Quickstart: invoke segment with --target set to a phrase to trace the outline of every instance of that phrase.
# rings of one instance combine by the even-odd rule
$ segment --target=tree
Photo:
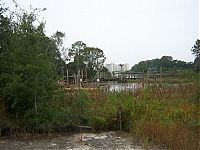
[[[73,60],[75,63],[77,68],[80,69],[81,66],[81,69],[83,64],[84,58],[84,50],[86,46],[86,44],[81,41],[79,41],[75,42],[73,45],[72,43],[72,47],[69,49],[68,56],[71,61]]]
[[[147,72],[148,68],[149,70],[153,70],[159,72],[160,72],[160,68],[162,67],[162,70],[166,72],[178,70],[187,70],[191,68],[192,67],[192,63],[187,63],[183,61],[177,60],[172,60],[174,59],[170,56],[164,56],[160,59],[154,59],[150,60],[142,61],[137,64],[133,66],[131,70],[135,72]]]
[[[56,54],[55,65],[56,63],[56,68],[58,75],[63,76],[63,73],[65,64],[65,60],[67,60],[65,52],[66,52],[66,50],[64,46],[63,45],[63,38],[65,37],[65,33],[58,31],[52,36],[51,35],[50,41],[51,39],[50,44],[48,41],[47,43],[49,44],[49,48],[51,48]]]
[[[75,73],[76,75],[77,71],[75,70],[79,69],[78,70],[82,69],[83,70],[87,69],[87,77],[90,79],[92,79],[96,73],[97,71],[102,69],[106,58],[102,50],[98,48],[91,47],[87,47],[86,44],[81,41],[77,41],[76,43],[72,44],[72,46],[73,47],[69,48],[68,56],[70,61],[67,65],[68,71],[70,72],[70,76],[71,75]]]
[[[57,61],[59,55],[58,48],[55,41],[51,39],[44,34],[44,23],[39,23],[36,27],[35,22],[37,19],[36,15],[33,12],[29,13],[24,12],[19,14],[12,14],[17,16],[21,18],[17,21],[11,20],[16,16],[5,17],[4,13],[1,10],[0,19],[0,66],[0,100],[5,104],[7,112],[11,115],[12,118],[21,119],[28,111],[35,110],[35,114],[37,115],[38,107],[50,99],[53,93],[52,91],[55,87],[55,82],[57,78],[56,69],[57,64],[56,59]]]
[[[192,52],[195,56],[196,57],[194,61],[194,67],[196,72],[199,72],[200,70],[200,41],[198,38],[191,50]]]
[[[87,62],[88,67],[92,69],[93,70],[102,69],[106,58],[103,52],[104,51],[98,48],[90,47],[86,47],[84,50],[84,60],[86,64]]]
[[[86,64],[87,70],[87,74],[89,79],[93,79],[95,75],[97,72],[98,71],[102,70],[103,68],[106,57],[104,55],[103,50],[102,50],[98,48],[90,47],[86,47],[84,50],[84,63]]]
[[[196,57],[200,57],[200,40],[198,38],[191,50]]]
[[[58,48],[61,49],[62,48],[63,40],[64,36],[65,38],[65,33],[58,31],[51,37],[53,40],[54,40]]]

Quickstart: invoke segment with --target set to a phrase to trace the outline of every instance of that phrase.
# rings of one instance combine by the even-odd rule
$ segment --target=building
[[[122,68],[123,72],[129,70],[129,64],[123,64]]]
[[[129,70],[129,64],[122,64],[122,68],[120,65],[121,64],[110,63],[111,64],[106,64],[105,66],[111,73],[116,72],[122,72],[120,71],[124,72],[128,70]]]

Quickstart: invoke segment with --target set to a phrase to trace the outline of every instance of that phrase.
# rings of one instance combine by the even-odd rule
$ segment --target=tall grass
[[[139,96],[135,106],[135,111],[133,119],[134,126],[131,131],[142,138],[140,139],[144,139],[148,138],[151,141],[158,144],[166,147],[170,149],[200,149],[200,116],[199,103],[195,103],[194,99],[196,94],[197,86],[192,84],[183,85],[172,87],[157,86],[151,87],[141,92]]]
[[[96,129],[106,130],[115,129],[119,129],[119,119],[118,112],[120,108],[122,114],[122,129],[128,131],[129,131],[138,136],[142,139],[147,139],[152,142],[167,148],[172,149],[200,149],[200,109],[200,105],[197,101],[199,93],[198,94],[199,89],[197,84],[191,83],[186,84],[175,84],[177,85],[158,84],[152,85],[144,89],[132,92],[118,92],[106,93],[102,91],[92,92],[87,92],[88,97],[87,97],[90,102],[90,108],[87,108],[92,110],[91,125]]]
[[[24,119],[20,121],[20,126],[24,127],[30,131],[36,130],[43,132],[61,131],[74,129],[81,125],[91,126],[95,131],[118,130],[119,128],[119,110],[121,113],[121,118],[122,130],[128,131],[138,136],[142,141],[147,139],[149,141],[170,149],[200,149],[200,105],[199,101],[200,95],[199,88],[199,84],[191,83],[185,84],[152,84],[143,89],[139,89],[131,92],[106,92],[102,90],[89,91],[83,90],[66,91],[62,89],[55,91],[54,98],[46,102],[40,104],[38,108],[38,114],[36,117],[33,109],[25,113]]]
[[[64,109],[69,110],[65,122],[71,122],[70,126],[84,125],[88,125],[92,127],[96,130],[119,130],[119,111],[121,111],[122,121],[122,129],[130,132],[138,136],[142,140],[148,139],[149,141],[170,149],[200,149],[200,117],[199,88],[198,84],[192,83],[185,84],[152,84],[144,89],[138,89],[137,91],[129,92],[113,92],[107,93],[101,90],[93,91],[85,91],[83,90],[63,93],[65,97],[60,105]],[[59,105],[59,102],[55,103]]]

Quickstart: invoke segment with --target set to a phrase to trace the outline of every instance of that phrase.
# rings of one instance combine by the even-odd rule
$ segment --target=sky
[[[49,36],[53,35],[56,31],[60,31],[64,32],[66,36],[64,40],[65,46],[69,47],[77,41],[83,41],[88,46],[93,47],[97,47],[103,50],[106,57],[106,63],[127,63],[131,66],[141,61],[151,59],[160,58],[163,56],[171,56],[175,59],[181,60],[189,62],[194,60],[194,57],[191,52],[191,49],[195,42],[199,37],[199,0],[15,0],[24,10],[30,10],[30,5],[34,8],[46,8],[47,10],[40,13],[40,18],[46,21],[46,34]],[[0,0],[11,9],[15,9],[12,0]]]

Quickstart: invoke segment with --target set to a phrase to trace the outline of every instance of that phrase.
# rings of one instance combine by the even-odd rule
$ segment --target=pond
[[[134,90],[142,88],[142,83],[118,83],[112,82],[107,85],[105,86],[102,86],[102,88],[107,90],[108,91],[118,91],[116,92],[123,91],[134,91]]]

